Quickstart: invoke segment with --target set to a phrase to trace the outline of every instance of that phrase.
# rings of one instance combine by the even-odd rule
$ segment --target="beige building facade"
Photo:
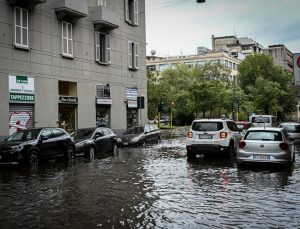
[[[70,132],[78,128],[101,126],[107,126],[117,131],[121,131],[132,125],[147,123],[147,102],[143,109],[138,109],[138,99],[142,98],[147,101],[146,50],[145,23],[145,0],[71,0],[0,0],[0,26],[1,30],[0,47],[0,137],[7,136],[20,129],[28,128],[60,125]]]

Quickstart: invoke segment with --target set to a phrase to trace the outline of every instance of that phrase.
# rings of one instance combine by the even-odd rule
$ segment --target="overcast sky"
[[[196,47],[203,46],[211,49],[211,36],[228,36],[235,35],[238,37],[249,37],[266,47],[277,44],[284,44],[288,49],[294,53],[300,53],[300,0],[208,0],[204,3],[196,3],[196,0],[146,0],[146,31],[147,55],[150,55],[151,50],[156,50],[156,55],[163,56],[196,54]]]

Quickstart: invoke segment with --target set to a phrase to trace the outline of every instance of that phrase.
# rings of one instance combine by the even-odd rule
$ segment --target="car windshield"
[[[270,123],[270,118],[268,117],[252,117],[252,123]]]
[[[23,130],[15,133],[8,138],[7,141],[26,141],[33,140],[37,138],[41,130],[40,129],[36,129],[30,130],[26,129],[28,130]]]
[[[194,122],[192,126],[192,130],[197,131],[218,131],[222,129],[223,129],[223,126],[222,122]]]
[[[94,128],[89,128],[91,129],[82,129],[76,130],[70,135],[75,139],[73,140],[80,139],[86,139],[91,138],[95,130]]]
[[[131,127],[124,133],[127,134],[139,134],[144,133],[144,128],[142,127]]]
[[[256,131],[250,131],[245,135],[244,140],[250,140],[267,141],[282,141],[282,137],[281,132],[277,131],[269,131],[263,130],[260,130]]]
[[[288,133],[300,133],[300,125],[286,124],[278,126],[285,129],[286,129]]]

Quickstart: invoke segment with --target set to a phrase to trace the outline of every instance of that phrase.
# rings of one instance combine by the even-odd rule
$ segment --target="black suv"
[[[0,143],[0,164],[27,164],[33,166],[37,166],[41,160],[59,157],[59,156],[63,156],[69,159],[74,156],[75,152],[75,145],[70,136],[65,130],[58,128],[36,128],[34,129],[28,129],[17,132],[12,135],[7,139]]]

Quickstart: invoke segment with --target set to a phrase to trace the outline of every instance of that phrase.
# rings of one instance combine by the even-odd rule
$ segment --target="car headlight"
[[[92,143],[92,141],[88,140],[80,142],[79,142],[74,145],[77,147],[82,147],[88,144]]]
[[[139,141],[141,137],[139,135],[138,137],[135,137],[130,141],[134,142],[138,142]]]
[[[123,141],[122,140],[121,138],[117,138],[117,142],[119,143]]]
[[[17,146],[12,146],[11,149],[14,150],[21,151],[23,149],[23,145],[19,145]]]

